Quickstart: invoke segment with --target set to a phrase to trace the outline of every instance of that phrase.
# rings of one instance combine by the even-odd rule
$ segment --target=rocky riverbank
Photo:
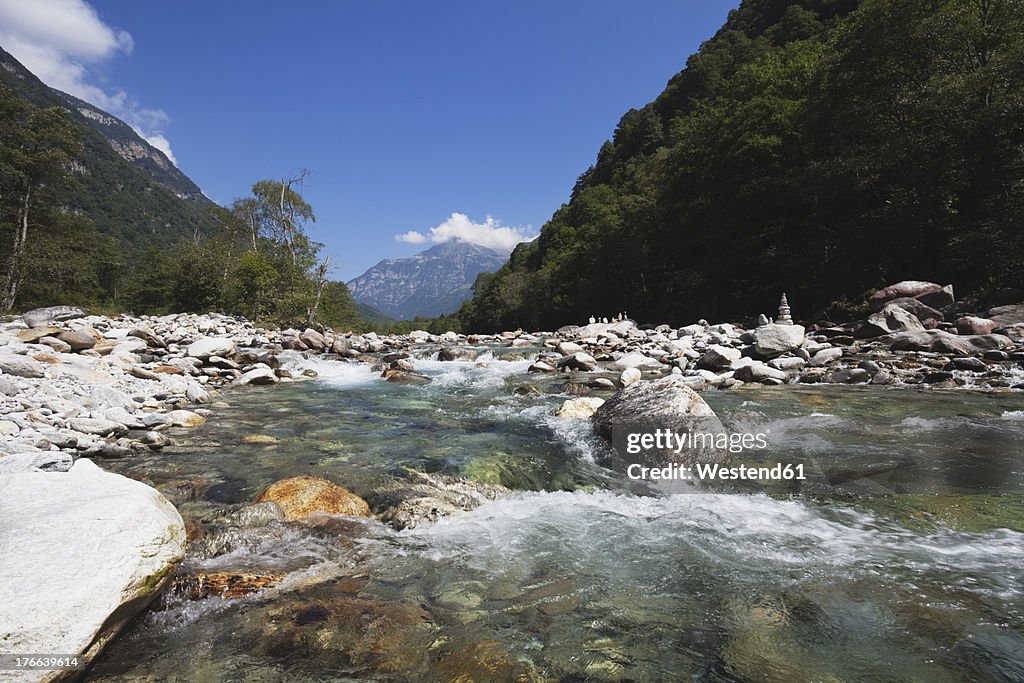
[[[167,429],[200,425],[217,405],[218,390],[228,386],[276,383],[315,375],[315,371],[299,366],[283,367],[280,353],[287,349],[374,364],[386,381],[414,383],[427,381],[415,372],[416,357],[436,353],[439,360],[474,360],[481,344],[519,347],[533,355],[532,373],[568,375],[566,390],[575,393],[619,388],[644,378],[676,373],[694,390],[737,387],[743,384],[829,383],[920,386],[998,390],[1024,388],[1024,306],[1005,306],[986,317],[944,313],[921,302],[935,292],[916,297],[896,296],[919,282],[889,287],[894,296],[866,320],[847,325],[812,324],[805,328],[787,321],[771,322],[749,329],[728,323],[640,328],[630,321],[564,327],[553,333],[505,332],[497,336],[414,333],[396,336],[321,333],[314,330],[266,330],[224,315],[187,315],[135,318],[77,317],[60,323],[41,314],[27,316],[34,328],[19,320],[0,327],[0,456],[0,472],[23,469],[66,470],[76,457],[124,458],[141,449],[160,449],[168,442]]]
[[[692,391],[803,383],[868,384],[915,388],[1008,391],[1024,389],[1024,305],[977,312],[952,299],[952,288],[910,281],[887,288],[871,299],[871,317],[845,325],[794,323],[785,300],[775,322],[765,317],[748,329],[732,323],[639,327],[631,320],[564,327],[554,332],[507,331],[497,335],[430,334],[422,331],[393,336],[259,328],[246,321],[219,315],[91,316],[67,307],[40,310],[0,325],[0,518],[5,530],[0,580],[25,597],[39,593],[34,577],[68,565],[95,578],[95,582],[56,581],[45,610],[25,622],[26,606],[10,601],[0,613],[0,634],[7,650],[93,655],[168,582],[184,555],[185,523],[165,498],[147,486],[101,470],[93,464],[159,450],[224,407],[228,388],[302,380],[316,376],[308,359],[371,366],[381,381],[413,385],[431,382],[416,366],[425,360],[487,362],[484,352],[497,349],[529,362],[529,379],[520,377],[508,389],[518,394],[593,394],[566,402],[558,413],[563,418],[591,418],[596,432],[609,432],[608,420],[625,419],[614,409],[628,397],[616,392],[669,375],[684,414],[704,405]],[[372,517],[400,529],[429,524],[446,515],[473,508],[504,493],[503,487],[411,471],[360,499],[329,481],[300,476],[271,486],[247,506],[188,532],[201,557],[217,557],[268,523],[304,523],[321,513]],[[178,577],[178,582],[198,594],[241,595],[271,584],[281,577],[231,574]],[[658,401],[640,392],[643,406]]]

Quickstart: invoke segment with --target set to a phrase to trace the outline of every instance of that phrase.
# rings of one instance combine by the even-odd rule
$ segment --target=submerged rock
[[[438,353],[438,361],[447,361],[464,360],[469,361],[476,360],[479,354],[476,350],[457,347],[444,347]]]
[[[172,426],[179,427],[195,427],[204,424],[206,420],[203,416],[191,411],[181,409],[170,411],[166,417]]]
[[[568,419],[589,419],[599,407],[605,403],[604,399],[593,397],[580,397],[567,400],[559,407],[555,413],[557,417]]]
[[[458,512],[471,510],[508,492],[507,488],[494,484],[489,484],[437,474],[427,474],[407,469],[404,479],[375,492],[368,497],[376,516],[382,521],[400,530],[435,522],[441,518]]]
[[[6,652],[76,654],[88,664],[122,628],[157,595],[184,556],[185,528],[179,513],[163,496],[149,486],[116,474],[106,472],[87,460],[78,460],[67,473],[29,472],[0,476],[0,579],[5,594],[0,603],[0,639]]]
[[[317,513],[335,514],[368,517],[371,513],[368,504],[361,498],[327,480],[309,476],[300,476],[279,481],[271,485],[255,499],[255,503],[274,502],[283,510],[285,520],[296,520],[305,518]]]
[[[176,595],[195,600],[211,597],[231,598],[241,598],[277,584],[285,575],[280,573],[222,572],[200,572],[192,575],[176,578],[168,591]]]
[[[381,376],[387,381],[392,383],[407,384],[426,384],[431,382],[431,378],[411,372],[395,369],[388,369],[383,371]]]
[[[250,657],[287,659],[289,679],[312,680],[323,677],[325,671],[338,672],[338,661],[345,661],[346,679],[403,681],[420,680],[452,680],[440,676],[426,677],[417,674],[438,634],[424,608],[413,601],[385,601],[356,597],[361,580],[355,578],[305,587],[287,600],[274,600],[254,608],[247,617],[239,642]],[[464,678],[459,680],[496,680],[492,678]]]

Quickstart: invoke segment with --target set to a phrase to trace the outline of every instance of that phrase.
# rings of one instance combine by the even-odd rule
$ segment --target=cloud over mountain
[[[394,237],[398,241],[413,244],[423,244],[429,241],[435,244],[441,244],[452,241],[461,241],[508,253],[518,244],[534,239],[531,226],[510,227],[501,225],[497,219],[488,215],[483,223],[475,223],[466,214],[454,212],[448,219],[424,233],[412,230]]]

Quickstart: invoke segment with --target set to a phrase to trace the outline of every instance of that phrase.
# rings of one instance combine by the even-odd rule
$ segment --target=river
[[[828,495],[814,488],[730,489],[660,496],[601,466],[604,450],[584,421],[555,418],[551,411],[569,397],[558,377],[526,375],[531,350],[490,349],[477,361],[438,362],[424,349],[414,365],[434,381],[425,385],[386,384],[365,364],[309,359],[320,375],[312,381],[224,392],[225,406],[204,427],[174,435],[178,445],[158,453],[106,463],[112,469],[152,484],[169,496],[192,526],[245,503],[275,480],[303,473],[328,478],[363,496],[405,467],[504,484],[513,494],[429,526],[398,532],[374,520],[327,519],[309,525],[273,523],[250,531],[231,552],[210,558],[191,546],[183,570],[269,572],[286,575],[278,585],[242,599],[168,597],[135,621],[107,649],[85,678],[93,681],[508,680],[581,681],[1021,681],[1024,673],[1024,395],[840,386],[778,387],[705,392],[703,396],[731,430],[769,433],[768,461],[804,461],[816,472],[877,471],[880,488]],[[533,383],[541,392],[515,391]]]

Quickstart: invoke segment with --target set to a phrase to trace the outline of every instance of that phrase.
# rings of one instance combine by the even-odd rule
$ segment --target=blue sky
[[[696,48],[720,27],[736,0],[549,1],[491,2],[480,0],[361,2],[320,0],[292,2],[181,0],[160,3],[125,0],[0,0],[0,42],[47,82],[110,109],[172,152],[180,168],[219,204],[246,194],[254,181],[312,168],[303,192],[318,216],[310,231],[332,256],[335,279],[349,280],[382,258],[405,257],[452,235],[470,234],[501,241],[514,232],[534,234],[568,196],[577,176],[588,167],[624,112],[652,100]],[[395,240],[413,230],[413,243]]]

